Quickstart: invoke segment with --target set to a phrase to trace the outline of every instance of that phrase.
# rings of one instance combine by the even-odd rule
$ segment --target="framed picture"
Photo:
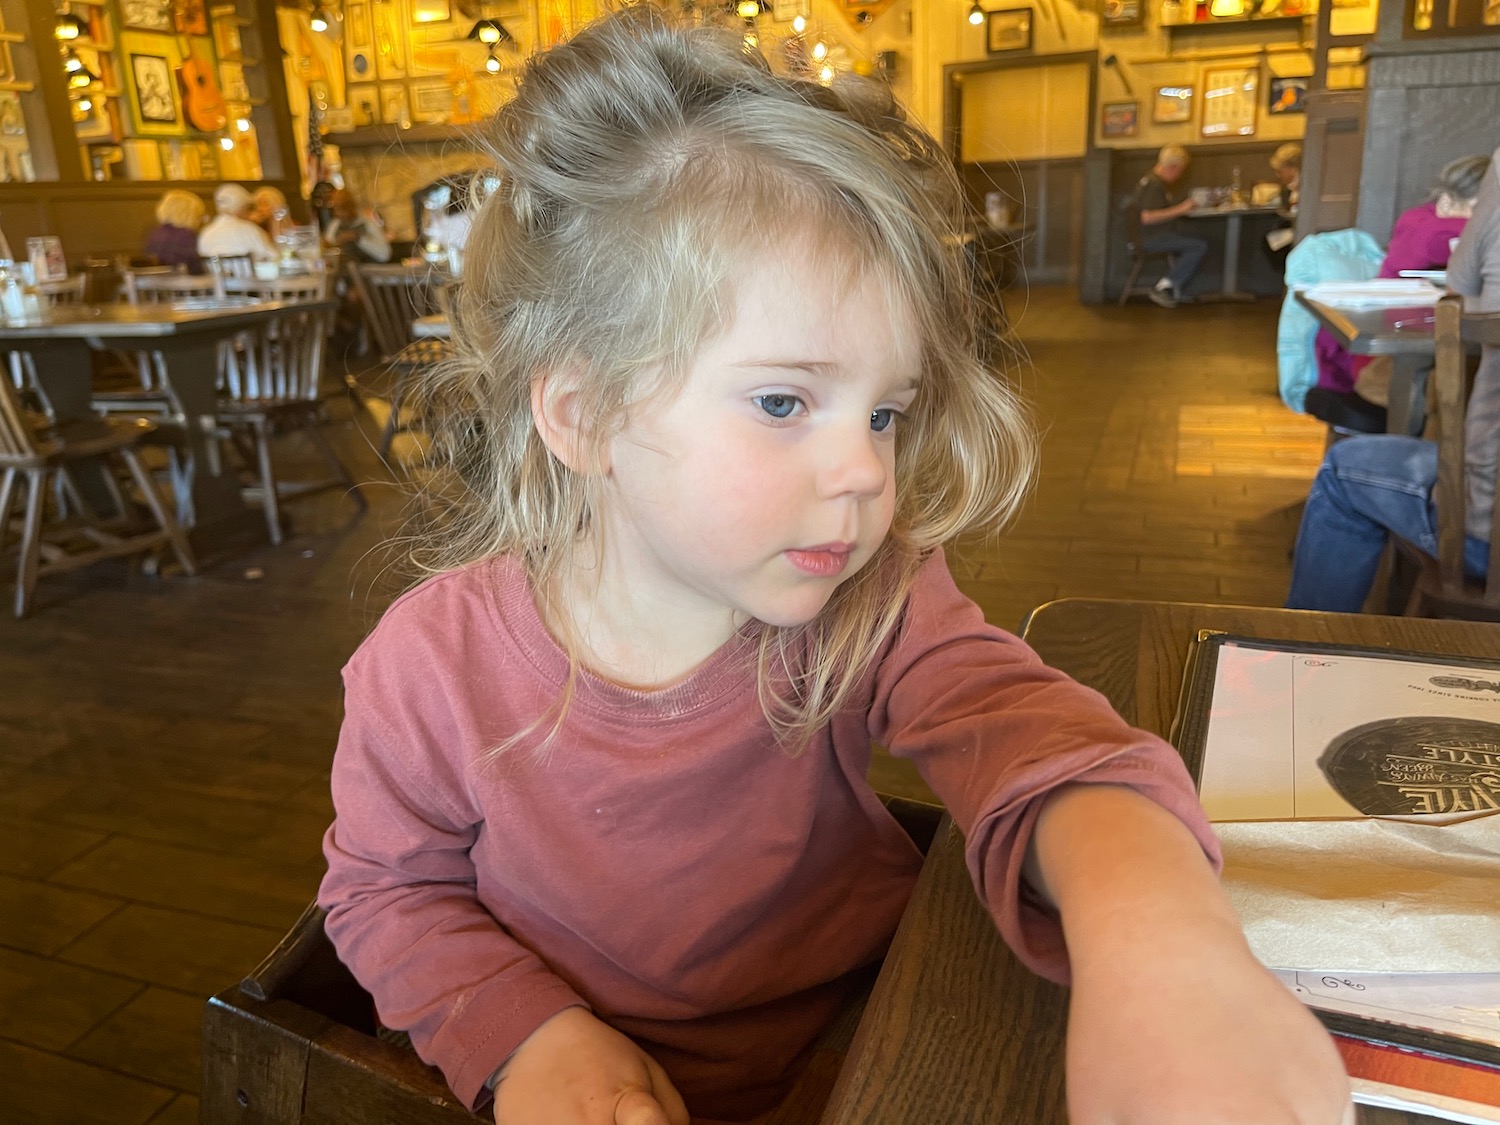
[[[411,0],[411,21],[413,25],[422,26],[450,21],[452,17],[450,0]]]
[[[348,105],[353,114],[353,123],[355,127],[373,126],[380,123],[379,101],[376,87],[372,85],[351,85],[346,88]]]
[[[1192,107],[1194,87],[1189,85],[1156,86],[1152,106],[1152,122],[1158,124],[1189,122],[1192,118]]]
[[[174,32],[172,0],[121,0],[120,7],[121,24],[123,28],[159,32]]]
[[[1143,21],[1141,0],[1105,0],[1101,12],[1101,27],[1139,27]]]
[[[173,75],[173,64],[167,57],[159,55],[132,53],[129,57],[134,99],[133,107],[141,132],[174,133],[181,129],[181,120]]]
[[[1203,89],[1200,132],[1203,137],[1215,138],[1255,134],[1259,71],[1257,66],[1205,67],[1201,85]]]
[[[409,124],[411,120],[407,89],[404,84],[391,84],[380,86],[380,113],[382,122],[386,124],[400,125]]]
[[[25,137],[24,117],[18,97],[15,92],[0,92],[0,137]],[[98,100],[102,102],[104,100],[101,94]],[[75,119],[78,114],[75,103]]]
[[[209,32],[208,19],[204,0],[173,0],[173,23],[178,34],[194,36],[207,36]]]
[[[1120,138],[1133,137],[1138,134],[1139,114],[1139,101],[1126,101],[1122,102],[1105,103],[1101,110],[1101,135],[1106,138]]]
[[[986,20],[986,46],[989,54],[1029,51],[1032,47],[1033,9],[1029,7],[989,11]]]
[[[1310,79],[1303,77],[1281,77],[1271,76],[1268,86],[1267,113],[1273,115],[1305,113],[1305,100]]]
[[[447,121],[453,102],[453,88],[446,80],[411,82],[410,87],[411,109],[412,119],[417,122],[441,123]]]
[[[242,57],[242,45],[236,11],[232,5],[215,7],[211,9],[214,50],[220,61],[239,61]]]
[[[373,45],[373,40],[370,10],[366,3],[352,3],[347,6],[345,12],[345,44],[349,51],[368,51]]]

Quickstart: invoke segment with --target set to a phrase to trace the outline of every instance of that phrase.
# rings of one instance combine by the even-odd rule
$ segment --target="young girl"
[[[774,76],[731,35],[673,28],[659,13],[632,7],[532,61],[493,139],[503,184],[478,215],[454,327],[458,357],[434,392],[453,412],[438,436],[460,483],[426,564],[437,574],[395,603],[346,668],[346,718],[332,775],[337,818],[326,839],[328,933],[390,1027],[402,1028],[470,1106],[492,1097],[498,1125],[662,1125],[750,1121],[773,1109],[795,1078],[804,1051],[887,949],[922,858],[865,782],[873,741],[915,762],[965,834],[973,881],[1007,939],[1038,972],[1073,984],[1068,1073],[1073,1125],[1337,1125],[1349,1095],[1334,1049],[1305,1009],[1252,959],[1214,878],[1215,844],[1178,756],[984,620],[952,583],[940,548],[959,533],[997,524],[1019,503],[1032,463],[1031,437],[1011,392],[978,362],[980,314],[959,242],[960,192],[948,159],[884,99]]]

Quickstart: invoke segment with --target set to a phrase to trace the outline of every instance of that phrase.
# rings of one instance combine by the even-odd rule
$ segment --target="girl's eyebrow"
[[[745,369],[760,370],[801,371],[820,378],[836,378],[838,374],[838,363],[829,361],[761,359],[736,362],[733,366]],[[912,375],[900,382],[894,389],[898,392],[913,391],[917,390],[920,384],[920,376]]]

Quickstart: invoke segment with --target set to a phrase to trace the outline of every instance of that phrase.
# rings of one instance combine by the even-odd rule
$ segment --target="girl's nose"
[[[887,484],[889,472],[883,442],[888,441],[870,430],[867,419],[862,426],[841,426],[826,436],[828,441],[821,467],[820,491],[829,498],[847,495],[862,499],[881,495]]]

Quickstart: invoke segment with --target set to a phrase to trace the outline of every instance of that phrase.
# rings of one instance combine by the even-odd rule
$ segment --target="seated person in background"
[[[1279,274],[1285,274],[1286,258],[1295,239],[1294,231],[1295,219],[1300,199],[1300,181],[1302,158],[1302,146],[1294,141],[1279,145],[1268,160],[1280,188],[1277,204],[1283,220],[1265,236],[1264,246],[1268,256]]]
[[[1195,274],[1207,250],[1207,244],[1204,240],[1182,234],[1175,227],[1175,221],[1194,209],[1191,198],[1179,198],[1173,189],[1189,163],[1189,155],[1181,146],[1173,144],[1163,147],[1151,172],[1138,182],[1131,205],[1138,210],[1141,229],[1141,249],[1151,252],[1163,252],[1175,255],[1175,260],[1168,274],[1159,280],[1148,296],[1153,302],[1163,307],[1175,307],[1182,298],[1184,288]]]
[[[275,246],[263,229],[248,219],[253,200],[250,192],[237,183],[224,183],[215,191],[214,198],[217,214],[201,231],[198,238],[198,252],[205,258],[213,256],[227,257],[249,254],[258,259],[273,260],[276,256]]]
[[[353,193],[346,188],[339,188],[329,196],[329,205],[334,218],[325,232],[325,240],[360,262],[390,262],[392,251],[383,224],[373,209],[360,209]]]
[[[1437,477],[1437,444],[1400,435],[1361,435],[1331,445],[1309,493],[1296,546],[1287,608],[1358,612],[1367,597],[1386,538],[1393,533],[1434,556],[1437,552],[1436,512],[1431,496]],[[1465,415],[1466,571],[1478,577],[1487,571],[1497,452],[1500,448],[1500,348],[1485,347]],[[1500,152],[1490,159],[1471,218],[1447,266],[1450,289],[1476,299],[1466,305],[1472,311],[1500,310]]]
[[[162,265],[185,267],[189,274],[201,274],[205,272],[204,265],[198,250],[198,231],[206,213],[205,205],[199,196],[181,189],[173,189],[166,192],[159,202],[155,213],[158,225],[149,233],[145,246],[145,253],[152,256]]]
[[[284,227],[291,225],[287,201],[284,195],[279,189],[269,186],[262,186],[253,193],[251,210],[247,217],[266,232],[273,242]]]
[[[1484,156],[1468,156],[1451,162],[1440,169],[1428,200],[1402,213],[1397,219],[1377,277],[1397,278],[1402,271],[1442,269],[1448,264],[1452,242],[1461,235],[1474,208],[1480,185],[1491,159]],[[1338,393],[1356,392],[1377,405],[1386,405],[1388,378],[1360,378],[1374,357],[1352,356],[1327,329],[1320,329],[1315,341],[1318,370],[1318,387]]]

